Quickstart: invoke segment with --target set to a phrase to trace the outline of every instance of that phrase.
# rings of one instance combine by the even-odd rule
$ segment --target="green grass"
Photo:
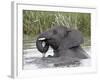
[[[83,44],[88,45],[90,45],[91,39],[90,41],[91,37],[91,21],[90,23],[91,19],[91,14],[87,13],[78,13],[72,12],[74,13],[70,12],[62,12],[46,11],[37,11],[27,10],[23,10],[23,34],[28,36],[29,37],[23,36],[24,40],[33,40],[33,38],[35,39],[37,35],[38,35],[43,32],[51,28],[56,25],[62,25],[73,29],[77,29],[81,31],[85,39],[85,43]]]

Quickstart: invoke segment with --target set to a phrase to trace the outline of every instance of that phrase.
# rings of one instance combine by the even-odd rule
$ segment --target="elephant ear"
[[[37,49],[42,53],[46,53],[47,52],[49,48],[49,43],[48,45],[47,41],[43,40],[38,40],[37,38],[36,45]],[[45,45],[43,47],[42,43],[45,42]]]
[[[82,35],[80,31],[76,30],[69,30],[66,34],[61,43],[59,48],[62,49],[66,49],[78,46],[84,42],[83,36]]]

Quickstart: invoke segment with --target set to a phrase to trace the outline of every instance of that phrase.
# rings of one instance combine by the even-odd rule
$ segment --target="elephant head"
[[[37,49],[42,53],[46,53],[48,50],[50,45],[52,47],[54,51],[56,51],[64,49],[68,49],[73,47],[78,46],[82,43],[83,43],[83,36],[82,36],[80,31],[71,29],[63,26],[59,26],[55,27],[51,28],[53,29],[49,29],[49,30],[44,32],[38,36],[36,43]],[[43,43],[45,43],[44,47],[43,44]]]

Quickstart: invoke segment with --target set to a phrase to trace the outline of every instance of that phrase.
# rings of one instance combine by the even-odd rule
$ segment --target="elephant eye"
[[[55,30],[53,30],[53,34],[57,34],[57,31]]]

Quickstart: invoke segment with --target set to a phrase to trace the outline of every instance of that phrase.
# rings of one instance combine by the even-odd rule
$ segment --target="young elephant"
[[[54,56],[52,57],[60,57],[64,59],[67,57],[73,57],[71,58],[75,57],[74,58],[84,59],[88,58],[88,56],[84,50],[80,47],[80,43],[81,44],[84,42],[83,37],[80,31],[72,29],[67,28],[63,26],[56,26],[58,27],[53,27],[53,28],[45,32],[42,33],[42,35],[41,33],[37,39],[36,44],[37,48],[40,52],[44,54],[48,51],[49,47],[50,46],[51,46],[54,52]],[[46,43],[45,44],[43,47],[42,43]],[[49,57],[51,57],[50,55]]]

